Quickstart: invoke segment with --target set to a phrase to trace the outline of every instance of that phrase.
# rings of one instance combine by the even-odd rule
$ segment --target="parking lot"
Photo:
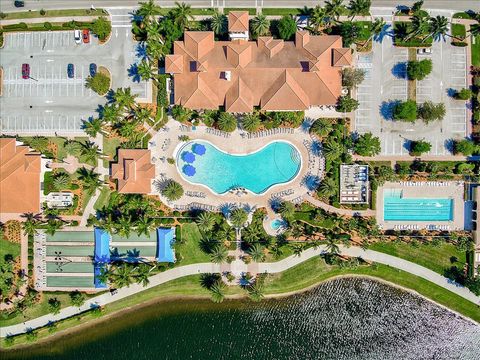
[[[392,38],[385,36],[382,43],[374,42],[372,54],[358,54],[358,67],[365,69],[367,73],[364,81],[357,89],[357,95],[360,105],[355,114],[355,130],[359,133],[371,132],[376,136],[380,137],[382,146],[382,155],[407,155],[409,151],[409,145],[411,141],[423,139],[433,144],[430,155],[451,155],[451,139],[459,139],[466,136],[467,112],[465,102],[455,100],[451,97],[452,89],[460,89],[466,86],[466,55],[465,48],[452,47],[448,41],[435,42],[432,47],[432,54],[418,55],[417,59],[431,58],[433,62],[433,69],[431,74],[423,80],[417,82],[417,104],[428,100],[438,103],[443,102],[446,107],[446,115],[443,120],[426,124],[420,120],[413,124],[396,121],[392,120],[392,109],[396,101],[408,99],[408,83],[406,77],[406,63],[408,59],[408,49],[393,47]]]
[[[136,58],[135,45],[128,25],[118,29],[113,29],[111,39],[103,45],[91,34],[89,43],[76,44],[72,31],[38,32],[29,32],[5,34],[5,46],[1,50],[0,65],[3,69],[3,95],[0,99],[0,132],[7,134],[41,134],[50,135],[56,134],[73,135],[82,133],[82,121],[96,115],[97,106],[105,103],[105,99],[85,87],[85,81],[89,74],[90,63],[106,67],[113,75],[112,88],[131,87],[133,92],[141,99],[151,96],[147,82],[134,82],[127,74],[127,69],[135,62],[140,60]],[[22,65],[25,63],[30,65],[30,78],[22,79]],[[67,65],[70,63],[74,65],[74,75],[70,79],[67,75]]]

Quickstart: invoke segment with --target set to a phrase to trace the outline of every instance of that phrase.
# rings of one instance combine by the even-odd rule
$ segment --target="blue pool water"
[[[395,193],[386,191],[384,194],[384,221],[430,221],[434,222],[443,221],[453,221],[453,199],[419,198],[403,198],[401,193]]]
[[[176,162],[178,170],[185,179],[192,183],[205,185],[217,194],[222,194],[234,188],[242,187],[256,194],[261,194],[274,185],[289,182],[298,174],[301,163],[301,156],[298,150],[292,145],[283,141],[275,141],[256,152],[243,155],[233,155],[220,150],[208,142],[197,140],[188,142],[178,151]],[[194,161],[190,154],[194,155]]]
[[[270,225],[273,230],[278,230],[282,225],[283,227],[283,221],[279,219],[276,219],[272,221]]]

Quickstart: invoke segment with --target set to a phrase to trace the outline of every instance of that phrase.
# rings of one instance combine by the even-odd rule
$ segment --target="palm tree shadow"
[[[215,283],[220,280],[220,275],[215,273],[205,273],[201,275],[200,280],[200,285],[204,288],[210,290]]]
[[[138,66],[136,63],[132,63],[134,64],[131,64],[127,71],[129,77],[131,77],[133,82],[140,83],[141,79],[141,78],[138,72]]]
[[[394,36],[394,32],[392,27],[391,24],[386,24],[382,29],[382,31],[378,34],[373,37],[373,40],[376,42],[382,43],[384,38],[387,36],[393,38]]]
[[[148,59],[147,58],[147,49],[145,43],[146,42],[140,42],[136,47],[136,57],[142,60]]]
[[[208,254],[211,254],[214,248],[217,244],[217,241],[214,240],[209,238],[202,238],[199,243],[199,246],[202,251]]]

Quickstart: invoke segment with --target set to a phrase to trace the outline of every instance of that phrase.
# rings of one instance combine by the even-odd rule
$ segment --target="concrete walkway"
[[[97,306],[102,306],[114,302],[172,280],[186,276],[203,273],[221,273],[221,265],[209,263],[201,263],[182,266],[154,275],[150,279],[150,284],[145,287],[139,284],[134,284],[127,288],[122,288],[114,295],[107,293],[92,298],[79,308],[71,306],[62,309],[58,315],[48,314],[20,324],[0,328],[0,337],[24,333],[28,330],[46,326],[49,322],[53,322],[68,318]],[[480,306],[480,297],[475,295],[466,288],[424,267],[408,261],[382,253],[371,250],[364,250],[358,247],[349,247],[339,246],[342,255],[360,257],[366,260],[381,263],[405,271],[434,283]],[[255,264],[258,269],[258,273],[275,273],[282,272],[326,251],[325,246],[321,246],[317,249],[311,248],[306,250],[299,256],[291,256],[283,260],[272,263],[261,263]]]
[[[315,198],[310,195],[306,195],[302,198],[309,202],[316,207],[321,208],[328,212],[332,213],[336,213],[340,215],[347,216],[351,216],[358,215],[366,217],[371,216],[375,216],[377,211],[371,209],[363,210],[354,210],[337,208],[333,206],[327,204]]]
[[[18,19],[14,19],[0,20],[0,25],[2,26],[16,24],[22,22],[30,24],[42,23],[46,22],[55,23],[63,23],[68,22],[73,20],[80,22],[90,22],[95,20],[101,16],[74,16],[52,17],[45,16],[43,17]],[[108,15],[104,14],[106,15],[101,15],[106,17]]]

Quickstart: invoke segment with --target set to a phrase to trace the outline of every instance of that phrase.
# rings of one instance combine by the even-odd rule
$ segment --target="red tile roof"
[[[151,192],[151,183],[155,175],[155,168],[151,161],[151,155],[150,150],[142,149],[120,149],[118,152],[118,163],[111,164],[111,178],[116,179],[118,183],[117,190],[121,193],[128,193],[147,194]]]

